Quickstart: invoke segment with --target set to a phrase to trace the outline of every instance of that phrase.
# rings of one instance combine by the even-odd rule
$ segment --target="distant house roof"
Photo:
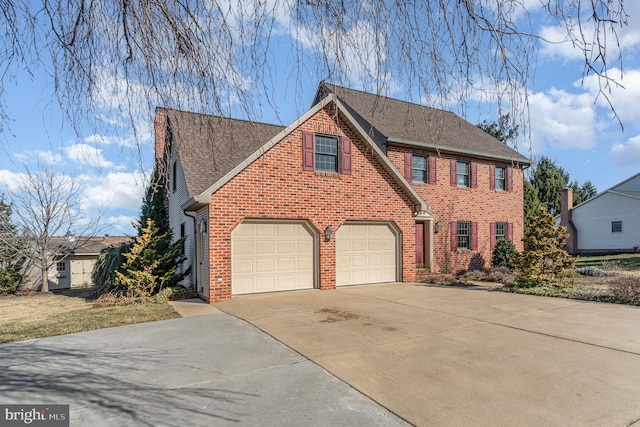
[[[189,198],[199,194],[228,173],[268,141],[285,128],[281,126],[261,123],[163,108],[159,108],[156,112],[167,114],[168,126],[173,137],[178,141],[177,148],[184,172]]]
[[[326,83],[320,83],[314,104],[329,93],[333,93],[338,96],[376,143],[382,148],[387,141],[403,145],[415,146],[447,152],[465,154],[474,157],[496,159],[529,165],[530,161],[518,152],[457,115],[451,112],[342,87]]]
[[[53,237],[49,242],[49,247],[52,252],[63,253],[66,255],[97,255],[101,250],[110,246],[115,246],[128,241],[132,241],[132,237],[122,236],[106,236],[102,237],[74,237],[72,241],[66,237]]]
[[[588,199],[573,207],[572,209],[575,209],[593,201],[605,194],[615,194],[636,199],[640,199],[640,172],[624,180]]]

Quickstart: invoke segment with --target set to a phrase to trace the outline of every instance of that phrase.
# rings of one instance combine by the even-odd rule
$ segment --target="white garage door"
[[[341,286],[359,284],[390,282],[396,281],[396,269],[397,251],[396,236],[389,225],[373,224],[343,224],[336,233],[336,285]]]
[[[313,238],[308,229],[302,223],[270,222],[242,222],[232,233],[232,294],[243,294],[301,289],[309,289],[314,287],[314,248]]]

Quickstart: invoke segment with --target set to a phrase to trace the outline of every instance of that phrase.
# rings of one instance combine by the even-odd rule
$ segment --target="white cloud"
[[[138,218],[137,216],[117,215],[119,216],[111,216],[106,219],[106,221],[109,225],[112,231],[119,235],[135,235],[135,230],[133,225]]]
[[[610,156],[617,166],[621,167],[636,166],[640,163],[640,135],[630,138],[627,142],[614,144],[610,151]]]
[[[7,170],[0,170],[0,186],[7,192],[14,192],[19,190],[21,184],[27,176],[23,173],[17,173]]]
[[[145,175],[140,172],[111,172],[106,175],[99,176],[89,175],[83,175],[79,178],[83,187],[83,204],[85,208],[95,206],[111,210],[120,209],[125,209],[137,211],[141,205],[145,186]]]
[[[640,120],[640,110],[637,106],[640,98],[640,69],[628,69],[623,72],[617,68],[612,68],[609,72],[609,76],[623,87],[612,84],[610,86],[610,92],[604,89],[617,114],[626,128],[633,125]],[[583,87],[590,92],[591,96],[595,99],[599,92],[601,83],[596,76],[590,75],[582,81],[575,82],[573,86],[578,86],[582,83]],[[608,109],[610,108],[604,96],[600,95],[597,102],[602,107]]]
[[[113,163],[105,159],[103,155],[103,150],[86,144],[77,143],[64,148],[65,156],[70,160],[75,162],[93,167],[103,167],[108,168],[115,167]]]
[[[573,94],[553,88],[547,92],[531,94],[529,98],[530,107],[532,148],[535,153],[543,152],[545,146],[552,146],[556,148],[573,148],[590,149],[596,146],[595,132],[598,127],[596,113],[592,97],[589,93]]]
[[[545,40],[541,47],[541,53],[545,56],[566,60],[581,60],[585,57],[581,47],[585,47],[591,51],[592,59],[598,54],[597,49],[598,38],[607,42],[607,55],[610,60],[615,60],[618,53],[618,47],[608,23],[606,31],[602,31],[596,36],[591,16],[585,15],[582,19],[582,26],[578,27],[575,23],[572,32],[574,40],[579,46],[575,46],[569,39],[566,28],[560,25],[552,26],[543,26],[539,31],[539,36]],[[618,36],[619,49],[624,52],[640,47],[640,25],[638,25],[638,16],[640,16],[640,2],[625,2],[624,7],[627,17],[627,25],[614,24],[613,28]],[[612,19],[619,22],[625,20],[618,16],[613,16]],[[607,6],[614,9],[618,6],[616,1]],[[584,8],[586,13],[588,8]]]
[[[84,138],[84,142],[86,142],[92,144],[96,144],[107,145],[111,144],[112,140],[112,138],[105,135],[95,134],[96,133]]]

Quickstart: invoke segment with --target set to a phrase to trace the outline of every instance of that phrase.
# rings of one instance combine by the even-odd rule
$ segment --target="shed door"
[[[232,251],[231,261],[232,273],[232,294],[244,294],[314,288],[314,240],[311,233],[303,223],[290,223],[282,221],[265,222],[261,221],[244,221],[232,233],[231,237]]]
[[[357,224],[343,224],[336,233],[336,286],[390,282],[397,281],[397,237],[389,224],[373,224],[359,223]]]

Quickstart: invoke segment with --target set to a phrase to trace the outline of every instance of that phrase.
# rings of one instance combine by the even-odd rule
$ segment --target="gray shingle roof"
[[[169,109],[159,109],[167,114],[169,129],[177,143],[177,148],[184,172],[189,198],[201,193],[229,172],[282,130],[283,126],[273,125],[223,117],[206,115]]]
[[[515,150],[499,141],[454,113],[403,101],[325,83],[321,83],[316,102],[328,92],[336,94],[350,111],[356,112],[356,119],[373,138],[376,143],[382,147],[385,141],[436,149],[450,152],[468,154],[474,156],[512,161],[527,165],[531,162]]]
[[[76,237],[71,241],[64,237],[53,237],[50,239],[48,248],[52,251],[57,253],[81,255],[90,255],[97,254],[103,249],[110,246],[115,246],[121,243],[134,240],[130,237],[126,236],[106,236],[104,237]]]

